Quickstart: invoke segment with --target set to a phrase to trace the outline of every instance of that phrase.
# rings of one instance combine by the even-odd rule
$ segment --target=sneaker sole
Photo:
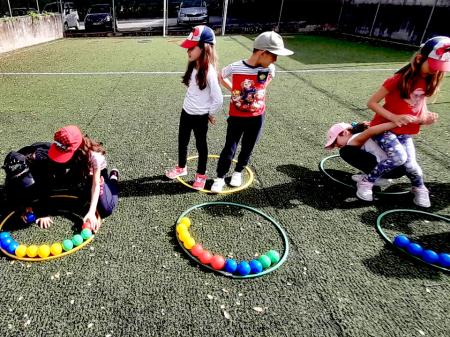
[[[169,177],[166,173],[165,175],[168,179],[173,180],[174,180],[179,177],[185,176],[187,175],[187,171],[186,173],[180,174],[172,178],[173,177]]]
[[[363,200],[361,201],[372,202],[373,200],[373,195],[371,199],[369,199],[362,197],[357,191],[356,193],[356,197],[357,195],[358,199]]]
[[[243,183],[239,184],[232,184],[230,181],[229,185],[233,187],[240,187],[242,184]]]

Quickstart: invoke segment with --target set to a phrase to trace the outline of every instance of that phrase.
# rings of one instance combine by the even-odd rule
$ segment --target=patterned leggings
[[[387,131],[380,135],[373,137],[374,140],[387,155],[388,159],[379,162],[375,168],[368,174],[367,179],[370,182],[374,182],[383,175],[395,168],[404,165],[405,167],[407,177],[411,180],[412,185],[416,187],[424,186],[422,169],[418,164],[416,160],[416,152],[412,137],[409,135],[397,135],[389,131]]]

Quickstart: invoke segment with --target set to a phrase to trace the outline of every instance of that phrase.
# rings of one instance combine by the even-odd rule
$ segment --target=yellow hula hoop
[[[176,179],[185,186],[196,191],[197,191],[209,194],[229,194],[236,193],[245,189],[253,183],[254,179],[254,174],[252,170],[247,166],[246,165],[244,169],[247,171],[247,172],[249,176],[248,180],[242,185],[236,188],[228,189],[218,193],[213,192],[210,190],[203,189],[201,190],[197,190],[193,188],[193,186],[188,183],[183,179],[181,177],[177,177]],[[198,158],[198,154],[194,156],[187,157],[187,161],[192,160]],[[208,155],[208,158],[214,158],[216,159],[221,157],[218,155]],[[232,161],[237,164],[237,160],[233,159]]]
[[[69,251],[56,255],[51,255],[45,258],[37,257],[32,258],[28,257],[19,257],[15,255],[9,253],[0,247],[0,251],[4,254],[10,258],[23,261],[32,262],[41,262],[54,259],[63,257],[72,254],[81,249],[91,242],[94,238],[94,233],[91,237],[78,246],[74,247]],[[10,217],[14,215],[16,211],[12,211],[1,221],[0,226],[0,232],[3,227]],[[59,198],[78,199],[78,196],[66,195],[54,195],[49,198]],[[97,211],[96,213],[98,221],[101,221],[101,217]]]

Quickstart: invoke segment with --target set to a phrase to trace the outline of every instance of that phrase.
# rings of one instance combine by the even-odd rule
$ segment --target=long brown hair
[[[83,136],[83,140],[80,146],[77,150],[74,156],[76,161],[81,164],[80,166],[85,170],[85,174],[89,174],[89,164],[88,166],[90,155],[89,153],[90,151],[102,153],[104,156],[106,152],[101,142],[97,142],[92,140],[87,134]]]
[[[210,64],[214,66],[215,69],[217,69],[217,64],[218,58],[215,49],[214,45],[209,44],[200,42],[198,45],[201,49],[201,53],[198,59],[194,61],[189,62],[185,73],[182,78],[182,83],[189,87],[189,84],[193,69],[197,67],[197,71],[196,80],[197,84],[201,90],[205,89],[207,85],[207,76]]]
[[[396,73],[402,75],[402,79],[399,83],[400,96],[405,99],[410,97],[414,84],[420,76],[421,72],[421,68],[423,64],[428,58],[418,52],[413,55],[413,56],[409,64],[406,65],[397,71]],[[432,96],[439,90],[439,86],[444,76],[443,72],[438,71],[434,74],[430,74],[425,77],[426,86],[425,91],[425,95],[428,97]]]

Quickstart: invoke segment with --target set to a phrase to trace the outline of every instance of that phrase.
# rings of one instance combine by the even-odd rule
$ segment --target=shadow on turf
[[[187,188],[185,188],[177,181],[168,180],[164,175],[157,175],[155,176],[138,178],[138,179],[127,180],[123,180],[119,182],[120,191],[119,196],[120,198],[127,197],[134,197],[158,195],[170,195],[183,194],[193,192]]]

